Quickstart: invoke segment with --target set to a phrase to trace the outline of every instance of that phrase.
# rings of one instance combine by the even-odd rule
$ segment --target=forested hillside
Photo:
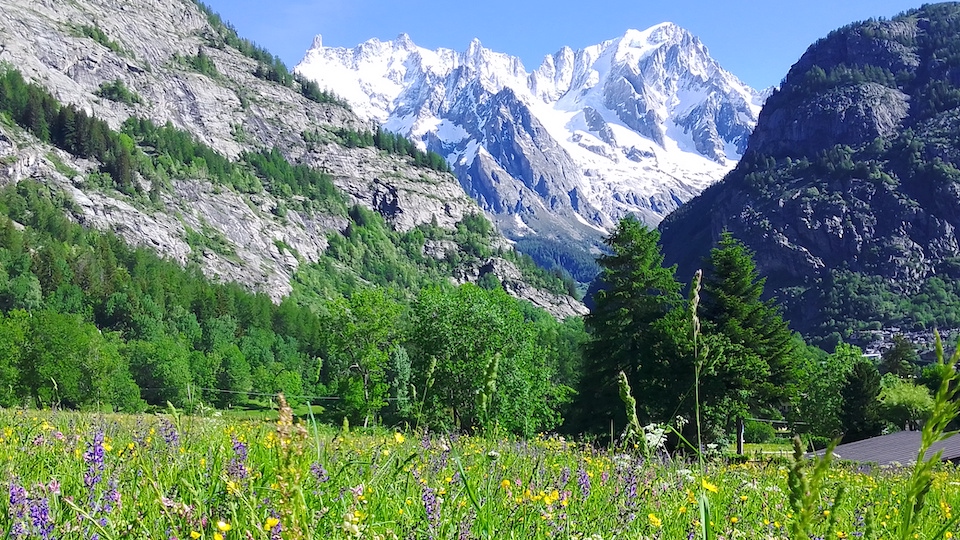
[[[413,421],[413,403],[419,387],[418,415],[430,414],[436,426],[456,421],[467,426],[493,421],[523,432],[555,426],[577,374],[576,343],[583,333],[574,320],[568,326],[504,293],[497,282],[485,282],[488,290],[468,285],[456,289],[445,279],[463,260],[436,259],[423,253],[427,240],[466,246],[454,259],[490,257],[493,229],[481,215],[468,216],[454,232],[427,225],[402,234],[389,229],[379,215],[356,205],[347,208],[346,199],[327,176],[306,166],[292,166],[277,152],[243,154],[239,162],[232,162],[172,126],[158,127],[145,120],[128,119],[121,134],[71,106],[62,106],[40,87],[26,84],[15,70],[6,69],[0,87],[0,106],[11,130],[20,128],[73,154],[101,161],[100,170],[83,181],[97,188],[124,192],[145,205],[155,201],[169,176],[200,174],[220,185],[243,192],[266,191],[299,198],[299,210],[343,214],[350,222],[343,234],[334,233],[320,262],[300,266],[293,296],[278,304],[237,284],[213,284],[193,262],[185,268],[144,248],[132,248],[113,234],[83,228],[66,217],[76,205],[64,191],[26,179],[0,192],[3,226],[0,267],[3,351],[0,356],[4,406],[27,403],[40,406],[102,407],[139,411],[148,405],[194,407],[202,403],[225,407],[283,391],[295,401],[324,400],[330,413],[366,423],[388,413],[392,421]],[[435,362],[439,355],[450,362],[498,360],[503,389],[515,387],[509,399],[491,399],[482,419],[476,412],[444,415],[446,408],[473,407],[472,397],[465,402],[426,394],[440,370],[455,370],[460,378],[458,388],[479,388],[498,370],[478,369],[473,381],[462,380],[463,370]],[[476,333],[469,353],[431,342],[461,327]],[[422,303],[447,307],[438,329],[416,313]],[[194,231],[193,242],[209,249],[230,250],[209,231]],[[542,410],[519,408],[513,400],[544,402]],[[524,263],[548,287],[553,277]],[[484,321],[471,320],[467,313],[480,311]],[[432,354],[409,354],[428,347]]]
[[[581,319],[558,320],[517,295],[545,307],[577,311],[573,285],[516,253],[461,191],[440,156],[419,150],[409,140],[356,121],[338,97],[290,74],[278,59],[243,38],[209,10],[159,15],[155,25],[114,26],[109,18],[68,27],[48,23],[62,16],[82,21],[103,6],[79,3],[28,10],[12,4],[10,13],[50,38],[55,45],[86,47],[110,67],[91,73],[37,64],[29,38],[10,40],[13,60],[0,65],[0,385],[0,404],[136,411],[171,404],[181,408],[266,406],[278,391],[295,403],[319,403],[331,422],[415,424],[470,429],[494,424],[524,435],[559,425],[579,376],[579,343],[585,339]],[[155,27],[183,33],[185,42],[142,41]],[[18,31],[0,23],[2,36]],[[215,128],[229,117],[226,133]],[[164,16],[183,16],[176,26]],[[189,41],[204,43],[190,52]]]

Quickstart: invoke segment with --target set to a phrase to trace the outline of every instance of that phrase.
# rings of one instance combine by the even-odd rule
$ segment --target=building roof
[[[901,431],[850,443],[837,445],[833,451],[835,459],[865,463],[875,463],[879,465],[885,465],[895,463],[906,465],[916,461],[921,442],[922,431]],[[928,459],[942,449],[941,461],[949,461],[960,460],[960,437],[953,435],[947,439],[934,443],[927,453]],[[822,455],[823,449],[815,454]]]

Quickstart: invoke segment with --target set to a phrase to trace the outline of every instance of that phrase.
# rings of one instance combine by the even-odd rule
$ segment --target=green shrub
[[[746,420],[744,426],[744,441],[748,443],[766,443],[772,440],[776,435],[775,430],[772,425],[765,422]]]
[[[121,79],[117,79],[111,82],[106,82],[102,83],[99,89],[94,94],[98,96],[115,102],[124,103],[130,105],[140,104],[144,102],[140,96],[128,88]]]

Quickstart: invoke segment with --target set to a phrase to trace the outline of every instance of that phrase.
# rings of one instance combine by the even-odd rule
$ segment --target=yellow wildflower
[[[710,483],[709,481],[704,478],[701,482],[702,487],[708,491],[712,492],[713,493],[718,493],[718,487],[714,484]]]
[[[279,519],[274,517],[270,517],[264,522],[263,529],[266,531],[270,531],[279,524]]]
[[[651,525],[658,528],[662,526],[662,520],[655,515],[654,513],[650,513],[649,515],[648,513],[648,519]]]
[[[219,531],[223,532],[227,532],[231,530],[231,528],[232,528],[230,524],[221,520],[216,524]]]

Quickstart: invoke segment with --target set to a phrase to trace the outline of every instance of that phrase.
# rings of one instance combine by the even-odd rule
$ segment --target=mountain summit
[[[534,232],[543,237],[589,244],[597,241],[608,227],[625,214],[636,214],[651,225],[722,177],[741,157],[765,96],[747,86],[713,60],[699,38],[670,22],[641,31],[629,30],[623,36],[577,51],[566,47],[549,56],[530,74],[518,58],[490,50],[474,39],[463,53],[447,49],[429,50],[416,46],[406,34],[385,42],[373,39],[350,49],[323,46],[320,36],[294,70],[344,97],[361,116],[381,122],[388,129],[406,135],[447,158],[467,191],[498,219],[502,230],[516,239]]]

